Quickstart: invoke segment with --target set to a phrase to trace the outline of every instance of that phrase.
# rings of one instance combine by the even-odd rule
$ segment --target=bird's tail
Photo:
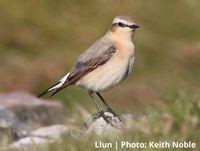
[[[50,92],[55,91],[50,95],[52,96],[65,87],[67,86],[64,86],[67,81],[67,79],[70,74],[69,72],[67,75],[66,75],[55,84],[50,87],[38,95],[37,97],[41,97],[46,94]]]

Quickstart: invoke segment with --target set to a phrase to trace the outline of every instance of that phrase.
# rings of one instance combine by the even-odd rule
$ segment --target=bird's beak
[[[139,28],[140,26],[136,24],[132,24],[134,25],[130,25],[129,27],[135,29]]]

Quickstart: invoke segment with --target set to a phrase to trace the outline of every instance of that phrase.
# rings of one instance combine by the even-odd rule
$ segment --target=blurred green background
[[[172,138],[185,138],[195,140],[199,139],[200,97],[200,10],[200,1],[196,0],[153,0],[149,1],[141,0],[89,0],[85,1],[77,0],[69,1],[71,0],[17,0],[0,0],[0,7],[0,92],[2,93],[21,90],[30,92],[35,95],[56,81],[68,72],[78,56],[83,51],[99,37],[103,35],[108,29],[113,18],[119,15],[127,15],[132,16],[141,27],[136,33],[133,40],[136,48],[136,61],[133,72],[125,82],[113,89],[104,93],[105,96],[113,108],[120,113],[127,113],[129,112],[141,114],[154,115],[154,113],[168,113],[172,118],[172,125],[169,133],[163,135]],[[62,100],[73,112],[77,112],[73,109],[73,101],[80,103],[80,104],[92,113],[96,111],[95,107],[85,91],[76,87],[71,87],[64,90],[54,97],[55,99]],[[160,122],[155,117],[153,124]]]

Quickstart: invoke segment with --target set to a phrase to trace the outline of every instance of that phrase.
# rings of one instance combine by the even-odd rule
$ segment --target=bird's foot
[[[111,108],[107,108],[107,111],[112,114],[115,116],[113,117],[115,117],[120,121],[122,125],[125,125],[125,121],[124,118],[115,113]]]
[[[113,111],[110,109],[108,111],[108,109],[105,111],[102,110],[97,113],[93,115],[92,122],[96,121],[97,119],[102,117],[107,124],[109,124],[114,127],[123,127],[125,124],[125,122],[123,118],[118,115]]]
[[[102,117],[108,124],[108,119],[106,118],[108,118],[104,113],[106,112],[104,110],[100,110],[100,111],[92,115],[92,120],[93,122],[97,120],[97,119]]]

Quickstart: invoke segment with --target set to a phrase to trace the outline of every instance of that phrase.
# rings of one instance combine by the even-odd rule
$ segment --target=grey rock
[[[0,142],[4,137],[8,137],[9,136],[10,141],[18,139],[25,136],[32,130],[31,126],[26,125],[28,124],[23,124],[13,112],[1,106],[0,107]]]
[[[53,126],[44,127],[37,129],[31,132],[28,137],[23,138],[15,142],[10,145],[10,148],[14,149],[18,149],[23,150],[21,149],[26,149],[33,146],[34,145],[43,146],[47,145],[56,141],[65,133],[69,130],[69,127],[68,127],[64,125],[51,125]]]
[[[35,130],[30,133],[31,136],[41,137],[45,138],[43,137],[54,139],[58,139],[58,138],[69,130],[69,127],[68,127],[64,125],[61,125],[57,124],[59,125],[54,125],[46,127],[43,127]]]
[[[87,135],[91,135],[89,134],[93,133],[100,136],[116,136],[122,133],[122,132],[131,128],[133,118],[131,114],[122,115],[120,120],[119,118],[119,117],[113,115],[112,113],[108,112],[104,112],[104,114],[107,119],[106,121],[103,117],[99,117],[94,121],[92,123],[88,128],[85,133]],[[122,122],[121,120],[122,118],[123,120]]]
[[[56,101],[51,101],[39,99],[29,94],[22,92],[15,92],[17,93],[0,94],[0,105],[12,111],[20,120],[21,121],[30,125],[37,125],[45,126],[60,123],[64,123],[66,118],[66,108],[60,102]]]
[[[22,150],[27,149],[33,146],[34,145],[38,145],[36,146],[41,145],[43,145],[41,146],[46,145],[49,143],[53,142],[53,140],[49,140],[44,138],[36,137],[25,137],[27,138],[23,138],[19,140],[16,142],[12,143],[9,147],[11,149],[15,149]]]
[[[98,113],[91,115],[84,107],[79,104],[76,103],[75,106],[80,113],[84,122],[84,126],[82,132],[83,137],[88,136],[92,135],[90,134],[95,134],[99,136],[116,136],[124,131],[131,130],[133,127],[136,117],[131,114],[125,114],[121,116],[121,118],[118,117],[113,115],[114,114],[107,111],[104,111],[104,117],[106,117],[107,121]],[[81,137],[80,135],[79,139]],[[108,122],[109,120],[109,124]]]

